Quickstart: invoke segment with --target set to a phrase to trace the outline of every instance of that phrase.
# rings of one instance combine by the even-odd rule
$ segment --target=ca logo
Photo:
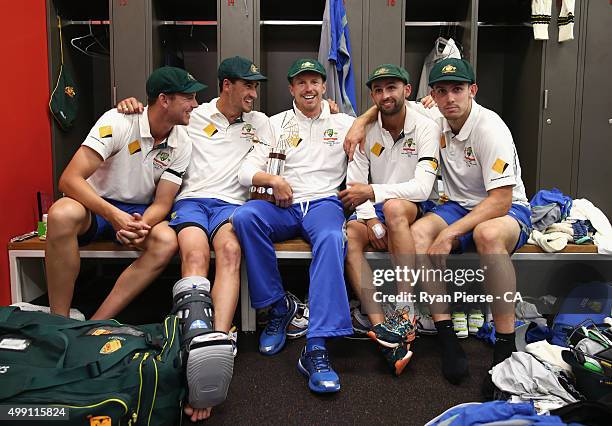
[[[11,366],[0,366],[0,374],[3,374],[7,372],[10,367]]]

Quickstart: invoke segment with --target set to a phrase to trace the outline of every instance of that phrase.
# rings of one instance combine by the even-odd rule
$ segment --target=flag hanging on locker
[[[318,56],[318,60],[324,65],[327,75],[327,96],[338,104],[340,111],[354,116],[358,113],[355,92],[355,87],[351,59],[348,22],[345,9],[342,0],[326,0],[325,9],[322,24],[321,38]]]

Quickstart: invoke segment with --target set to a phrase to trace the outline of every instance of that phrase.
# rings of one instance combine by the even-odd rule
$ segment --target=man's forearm
[[[378,115],[378,109],[376,106],[372,106],[366,111],[358,117],[355,121],[357,123],[360,125],[365,126],[372,123],[376,122]]]
[[[253,175],[252,181],[253,185],[260,186],[272,186],[275,184],[275,180],[279,177],[278,176],[269,174],[266,172],[261,171]]]
[[[145,211],[143,215],[143,221],[147,224],[152,227],[156,225],[167,218],[172,206],[169,206],[162,203],[158,203],[154,202]]]

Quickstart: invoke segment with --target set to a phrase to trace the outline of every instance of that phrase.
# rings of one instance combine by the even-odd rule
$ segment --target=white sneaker
[[[50,314],[50,308],[46,306],[39,305],[35,305],[30,303],[24,302],[18,302],[11,305],[18,307],[23,311],[27,311],[42,312]],[[71,319],[75,319],[81,321],[85,321],[85,317],[83,313],[76,309],[72,308],[69,313]]]
[[[451,316],[452,321],[454,330],[458,338],[468,338],[468,323],[466,315],[464,312],[453,312]]]
[[[473,335],[477,334],[479,329],[484,325],[484,315],[480,309],[472,309],[468,315],[468,328],[469,334]]]
[[[234,358],[237,354],[238,349],[237,346],[237,342],[238,336],[237,329],[234,325],[232,327],[228,333],[229,338],[232,342],[233,346],[233,352]]]
[[[294,299],[297,305],[297,310],[289,325],[288,325],[286,334],[288,339],[296,339],[306,335],[308,329],[309,319],[309,308],[307,303],[302,303],[296,296],[289,292],[286,292],[288,296]]]

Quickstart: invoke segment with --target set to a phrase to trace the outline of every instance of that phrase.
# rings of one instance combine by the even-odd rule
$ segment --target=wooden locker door
[[[128,97],[135,97],[140,101],[146,104],[147,99],[146,92],[146,81],[151,70],[151,30],[147,16],[150,12],[150,2],[137,0],[112,0],[111,5],[111,81],[113,88],[113,104]]]
[[[612,217],[612,196],[610,190],[612,179],[612,81],[609,74],[612,67],[612,5],[609,1],[597,0],[590,0],[584,11],[588,14],[585,18],[586,40],[585,46],[582,103],[582,116],[580,138],[580,153],[578,171],[578,186],[577,194],[579,198],[587,198],[603,211],[608,217]]]

